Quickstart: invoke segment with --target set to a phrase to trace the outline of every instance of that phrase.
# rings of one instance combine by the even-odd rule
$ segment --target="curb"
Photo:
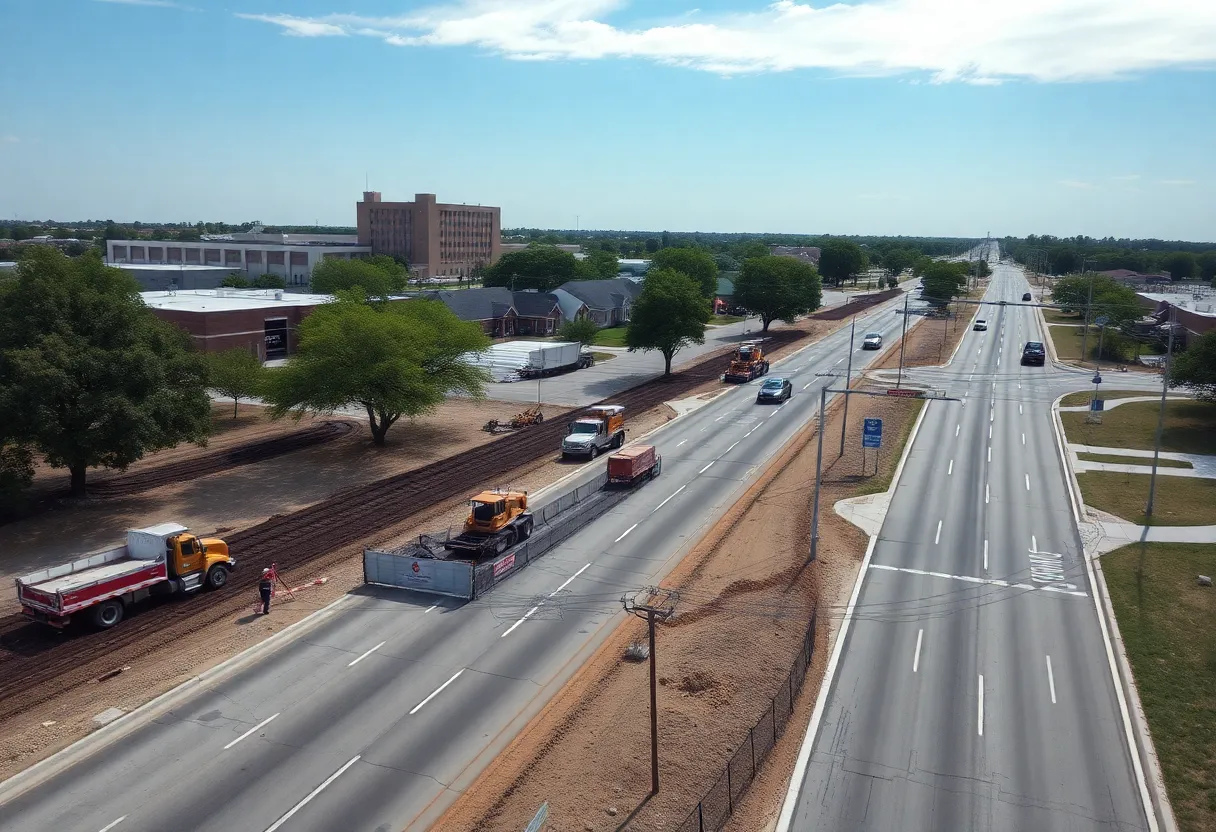
[[[834,676],[849,631],[855,608],[879,535],[871,535],[840,627],[833,642],[831,655],[820,684],[812,715],[800,746],[775,828],[777,832],[790,832],[802,784],[834,680]],[[909,455],[928,409],[925,401],[905,445],[887,493],[892,495],[897,487]]]
[[[1078,541],[1089,578],[1109,666],[1114,684],[1127,743],[1150,832],[1177,832],[1177,825],[1165,786],[1160,764],[1118,626],[1099,558],[1096,552],[1091,556],[1080,529],[1083,497],[1068,453],[1058,407],[1063,395],[1052,402],[1051,417],[1057,444],[1058,457],[1068,483],[1068,491]]]
[[[192,696],[206,685],[227,680],[249,665],[280,648],[337,614],[338,608],[355,596],[346,593],[333,602],[219,664],[189,679],[129,712],[113,722],[95,730],[58,752],[38,762],[0,783],[0,807],[63,771],[81,762],[115,742],[129,735]]]

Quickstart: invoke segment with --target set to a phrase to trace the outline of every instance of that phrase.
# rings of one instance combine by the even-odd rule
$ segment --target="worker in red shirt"
[[[259,591],[263,609],[262,610],[262,615],[268,615],[270,611],[270,604],[273,593],[274,581],[274,577],[270,568],[264,568],[259,583]]]

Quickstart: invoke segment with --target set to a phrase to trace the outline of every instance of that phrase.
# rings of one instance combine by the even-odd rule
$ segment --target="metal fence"
[[[683,823],[676,832],[716,832],[722,828],[733,813],[766,757],[783,732],[813,656],[817,614],[813,613],[800,650],[793,663],[789,674],[777,691],[770,704],[731,758],[724,771]]]

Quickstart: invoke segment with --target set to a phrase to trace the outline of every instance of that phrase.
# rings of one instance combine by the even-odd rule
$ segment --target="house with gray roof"
[[[629,321],[632,305],[643,289],[641,284],[630,279],[616,278],[614,279],[569,281],[554,291],[564,316],[571,320],[579,316],[578,310],[580,305],[586,308],[585,316],[600,327],[621,326]]]
[[[508,337],[516,334],[516,312],[511,291],[503,287],[487,287],[459,290],[442,290],[424,293],[423,297],[440,300],[461,320],[478,323],[486,334],[492,337]]]

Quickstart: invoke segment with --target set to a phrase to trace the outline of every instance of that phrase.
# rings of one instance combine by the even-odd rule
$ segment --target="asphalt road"
[[[1019,364],[1021,349],[1026,340],[1043,340],[1032,308],[1013,305],[984,307],[989,331],[969,333],[949,368],[917,374],[965,403],[932,402],[911,451],[873,553],[799,794],[792,830],[1033,830],[1144,830],[1147,826],[1092,595],[1087,579],[1050,419],[1049,404],[1063,391],[1084,386],[1087,375]],[[1018,270],[997,265],[985,300],[1018,302],[1028,286]]]
[[[485,598],[467,604],[404,592],[370,591],[351,597],[341,613],[227,680],[213,685],[176,709],[0,806],[0,827],[7,832],[58,830],[141,832],[176,830],[287,832],[340,829],[391,830],[426,828],[578,667],[616,624],[622,593],[656,582],[817,409],[820,386],[835,380],[814,373],[845,369],[849,334],[847,327],[772,369],[794,380],[794,397],[781,407],[754,404],[755,382],[727,393],[662,429],[653,440],[665,459],[662,475]],[[873,328],[893,340],[902,324],[895,302],[879,308],[858,323],[858,337]],[[857,350],[855,370],[878,354]]]

